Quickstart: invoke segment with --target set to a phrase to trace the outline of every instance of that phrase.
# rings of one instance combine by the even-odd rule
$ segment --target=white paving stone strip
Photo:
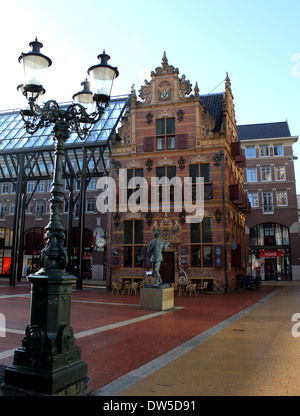
[[[157,312],[131,319],[100,327],[89,330],[83,331],[74,335],[76,339],[91,335],[118,328],[132,324],[139,322],[159,316],[181,308],[175,308],[170,310]]]
[[[6,298],[21,297],[29,297],[32,295],[29,293],[27,294],[23,294],[7,295],[0,295],[0,300]]]
[[[218,324],[201,334],[193,338],[165,354],[134,370],[105,386],[90,393],[91,396],[116,396],[128,388],[170,363],[199,345],[203,342],[227,327],[253,310],[257,308],[260,304],[265,302],[280,291],[280,289],[278,289],[256,303],[241,311]]]
[[[3,359],[13,356],[14,354],[15,349],[11,349],[13,350],[8,350],[0,353],[0,359]]]
[[[103,326],[80,332],[75,334],[75,339],[77,339],[92,335],[110,330],[118,328],[139,322],[159,316],[170,312],[171,311],[182,309],[183,308],[175,308],[165,311],[161,311],[145,315],[139,317],[108,325]],[[0,353],[0,360],[14,355],[14,349],[6,351]],[[25,330],[6,329],[6,332],[14,333],[23,335],[25,332]]]
[[[86,301],[80,300],[72,300],[72,302],[83,303],[92,304],[100,304],[116,306],[127,306],[136,307],[140,308],[140,304],[131,304],[127,303],[111,302],[96,301],[92,301],[84,300]]]

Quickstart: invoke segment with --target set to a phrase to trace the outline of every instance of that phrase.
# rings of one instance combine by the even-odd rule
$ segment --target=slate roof
[[[215,93],[217,94],[200,95],[200,101],[201,105],[206,107],[207,112],[214,118],[215,122],[215,126],[213,130],[213,132],[220,131],[223,120],[223,97],[224,97],[223,93]]]
[[[287,120],[284,122],[277,122],[269,123],[255,124],[241,125],[237,126],[238,138],[240,140],[262,139],[286,137],[290,137],[291,136]]]

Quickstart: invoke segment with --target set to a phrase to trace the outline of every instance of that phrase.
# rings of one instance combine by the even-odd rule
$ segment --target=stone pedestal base
[[[79,381],[72,385],[64,387],[63,389],[54,394],[50,394],[42,393],[36,391],[28,390],[21,388],[14,387],[3,383],[0,387],[0,397],[9,396],[86,396],[89,392],[89,388],[90,380],[87,376],[84,380]]]
[[[141,309],[148,310],[161,311],[168,310],[174,308],[174,288],[141,288],[140,303]]]
[[[4,371],[4,384],[13,388],[28,390],[48,395],[52,395],[60,393],[67,394],[68,390],[73,393],[82,391],[87,379],[87,364],[82,361],[80,348],[75,343],[73,329],[70,325],[70,317],[72,285],[76,282],[76,278],[62,270],[51,272],[42,269],[35,274],[28,277],[31,283],[31,299],[30,322],[26,328],[21,347],[15,350],[13,364]]]

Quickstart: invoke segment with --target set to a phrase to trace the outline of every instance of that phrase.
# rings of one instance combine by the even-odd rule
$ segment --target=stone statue
[[[155,230],[154,235],[155,239],[151,241],[150,242],[147,250],[147,254],[151,256],[150,260],[152,263],[152,268],[153,274],[156,280],[153,286],[159,286],[162,282],[161,276],[159,272],[161,263],[163,258],[162,253],[162,252],[166,250],[168,246],[168,243],[163,242],[159,237],[159,232]]]

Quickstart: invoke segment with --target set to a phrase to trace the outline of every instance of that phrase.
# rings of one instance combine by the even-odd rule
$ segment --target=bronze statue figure
[[[163,242],[159,237],[159,232],[155,230],[154,235],[155,239],[151,241],[150,242],[147,250],[147,254],[151,254],[151,256],[150,260],[152,263],[152,269],[153,275],[155,278],[155,282],[153,286],[158,286],[162,284],[162,281],[161,276],[159,272],[161,263],[163,259],[162,252],[166,250],[168,246],[168,243]]]

